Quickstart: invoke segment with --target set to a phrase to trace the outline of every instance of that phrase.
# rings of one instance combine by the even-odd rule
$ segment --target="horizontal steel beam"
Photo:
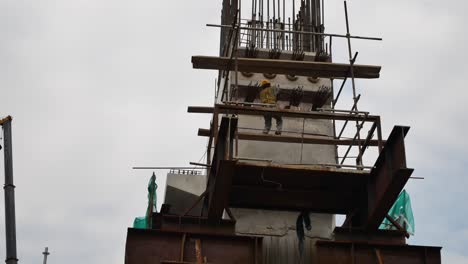
[[[348,146],[351,144],[356,146],[358,145],[362,145],[367,141],[361,140],[341,139],[340,140],[327,137],[313,136],[308,135],[303,137],[299,136],[275,135],[264,134],[260,133],[256,133],[238,132],[237,135],[239,140],[258,141],[274,142],[293,143],[315,144],[322,145],[341,145]],[[201,127],[198,131],[198,136],[209,137],[211,132],[209,129],[201,129]],[[368,140],[368,146],[378,146],[378,140]]]
[[[287,109],[283,109],[263,107],[247,106],[230,105],[216,104],[215,107],[193,106],[188,106],[188,113],[214,113],[215,109],[218,114],[231,114],[254,115],[274,114],[284,116],[282,117],[301,118],[322,120],[357,121],[366,121],[373,122],[378,120],[379,116],[348,113],[349,114],[341,113],[331,113],[311,111],[307,112]]]
[[[237,58],[237,70],[241,72],[266,73],[273,74],[280,74],[328,78],[345,77],[351,77],[349,64],[323,62],[305,61],[283,60],[248,58]],[[192,60],[193,68],[198,69],[225,70],[232,71],[236,70],[235,65],[230,58],[226,57],[192,56]],[[379,78],[381,67],[379,66],[365,65],[353,65],[354,78],[363,78],[368,79],[375,78]]]
[[[229,197],[229,207],[249,208],[256,209],[285,210],[307,210],[318,213],[322,213],[345,214],[352,210],[355,205],[352,192],[341,192],[337,193],[333,191],[317,190],[295,190],[275,188],[264,188],[245,186],[239,186],[233,185],[231,189]]]

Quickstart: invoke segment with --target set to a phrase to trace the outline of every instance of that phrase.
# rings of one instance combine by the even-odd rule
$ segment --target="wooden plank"
[[[351,144],[355,146],[359,145],[359,140],[354,140],[354,143],[352,139],[343,139],[339,140],[321,136],[310,136],[308,135],[303,137],[297,136],[280,135],[256,133],[240,132],[239,131],[238,136],[239,140],[258,141],[274,142],[293,143],[315,144],[322,145],[339,145],[348,146]],[[198,136],[210,137],[210,130],[200,128],[198,131]],[[368,140],[368,146],[378,146],[378,140]],[[360,145],[364,144],[366,140],[362,139]]]
[[[322,62],[305,61],[283,60],[279,60],[252,58],[237,58],[238,71],[245,72],[281,74],[285,74],[301,76],[321,77],[326,78],[347,77],[351,77],[349,64]],[[226,57],[200,56],[192,56],[192,60],[193,68],[198,69],[225,70],[234,70],[234,63],[230,63],[230,59]],[[364,65],[354,65],[353,69],[355,78],[379,78],[381,66]]]
[[[309,112],[287,109],[283,109],[273,108],[254,106],[246,106],[232,105],[216,104],[215,106],[219,114],[231,114],[254,115],[263,115],[269,113],[283,116],[284,117],[313,119],[349,121],[362,121],[366,120],[372,122],[378,120],[379,116],[358,114],[333,113],[329,112],[307,111]],[[194,106],[191,106],[187,108],[189,113],[213,113],[214,108]]]

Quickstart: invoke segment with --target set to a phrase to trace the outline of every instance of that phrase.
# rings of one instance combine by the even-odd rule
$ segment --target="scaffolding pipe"
[[[343,165],[344,161],[346,160],[349,153],[353,145],[357,138],[358,140],[361,141],[358,138],[358,136],[362,127],[366,120],[363,120],[360,125],[358,123],[358,127],[357,132],[354,137],[345,154],[342,159],[341,163],[339,164]],[[357,164],[358,168],[360,165],[362,168],[362,162],[361,162]],[[360,149],[360,142],[359,142],[358,141],[359,147],[359,151]]]
[[[5,196],[5,223],[6,245],[6,258],[5,262],[8,264],[16,264],[18,261],[17,257],[16,238],[16,230],[15,207],[15,188],[13,180],[13,165],[11,123],[12,118],[8,117],[1,124],[3,128],[4,138],[4,158],[5,180],[4,190]]]
[[[350,120],[346,120],[338,136],[338,139],[340,139],[349,121]],[[359,94],[354,102],[352,109],[353,112],[354,110],[356,105],[360,99],[360,94]]]
[[[345,0],[344,3],[345,15],[347,36],[348,52],[350,64],[350,71],[352,83],[353,95],[353,99],[355,102],[353,107],[352,110],[358,110],[357,104],[356,91],[354,73],[354,63],[355,61],[352,56],[352,51],[350,35],[349,22],[347,6],[347,2]],[[358,146],[360,152],[361,150],[360,129],[362,126],[360,127],[358,121],[356,121],[357,132]],[[363,165],[361,164],[356,164],[359,165]]]

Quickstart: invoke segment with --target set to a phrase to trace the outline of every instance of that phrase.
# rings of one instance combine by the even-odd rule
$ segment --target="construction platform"
[[[347,218],[346,224],[351,227],[369,230],[376,230],[414,170],[406,167],[404,140],[409,128],[396,126],[392,131],[371,171],[355,169],[344,169],[339,166],[275,164],[271,162],[261,161],[242,161],[233,156],[233,149],[237,124],[237,117],[223,117],[214,148],[214,153],[208,177],[207,191],[204,195],[204,215],[214,221],[221,218],[225,209],[230,207],[284,210],[306,210],[312,212],[323,213],[346,214]]]

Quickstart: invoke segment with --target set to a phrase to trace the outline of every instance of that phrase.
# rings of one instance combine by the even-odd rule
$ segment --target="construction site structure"
[[[380,117],[357,108],[361,95],[357,93],[355,79],[379,79],[381,66],[356,64],[358,52],[353,53],[351,39],[380,41],[380,38],[357,36],[350,33],[347,5],[344,1],[346,34],[326,34],[324,23],[324,0],[249,0],[222,0],[221,24],[207,26],[221,29],[219,56],[192,56],[193,68],[217,70],[218,74],[214,106],[188,106],[188,113],[212,114],[210,127],[198,129],[198,135],[208,139],[206,164],[191,163],[206,168],[206,175],[194,171],[174,168],[168,175],[165,202],[160,211],[152,214],[150,228],[142,229],[128,228],[125,258],[125,264],[174,263],[410,263],[441,263],[440,247],[416,246],[407,244],[408,229],[387,214],[414,171],[406,165],[405,137],[410,127],[395,126],[387,138],[383,138]],[[347,40],[349,63],[337,63],[333,61],[333,39],[342,38]],[[262,80],[267,80],[275,90],[276,100],[274,104],[262,102],[260,98]],[[343,94],[352,94],[352,105],[344,110],[336,107]],[[365,164],[365,155],[372,151],[378,158],[370,164]],[[394,226],[393,230],[378,229],[385,218]],[[277,128],[265,129],[267,119],[277,121]],[[335,218],[337,214],[346,216],[344,223],[337,227]],[[344,92],[349,86],[352,91]]]
[[[8,116],[4,118],[0,118],[0,126],[2,127],[3,137],[3,147],[0,143],[0,150],[3,148],[4,152],[4,159],[5,181],[4,185],[5,209],[5,214],[6,256],[5,264],[18,264],[16,238],[16,224],[15,201],[15,188],[13,174],[13,163],[12,130],[12,116]]]

